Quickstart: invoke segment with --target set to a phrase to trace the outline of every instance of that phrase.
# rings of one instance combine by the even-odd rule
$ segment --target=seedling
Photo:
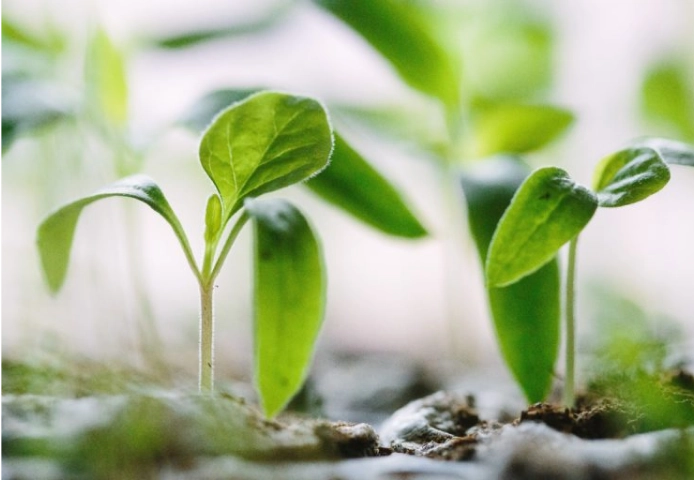
[[[603,159],[596,167],[592,190],[578,184],[562,169],[555,167],[544,167],[533,172],[520,186],[498,224],[491,241],[486,263],[487,285],[489,289],[508,287],[529,276],[550,262],[562,246],[569,243],[564,296],[565,304],[565,366],[564,403],[568,406],[574,405],[575,319],[575,274],[578,237],[593,216],[598,207],[612,208],[628,205],[642,200],[662,189],[670,179],[669,163],[694,166],[694,147],[680,142],[650,137],[640,141]],[[531,357],[534,352],[526,347],[526,352],[518,355]],[[539,371],[540,376],[552,374]],[[506,332],[498,332],[502,337]]]
[[[38,246],[45,278],[51,291],[56,293],[64,283],[76,224],[83,209],[97,200],[113,197],[126,197],[141,201],[161,215],[173,229],[189,265],[199,284],[200,314],[199,388],[203,392],[213,391],[214,367],[213,349],[214,317],[213,291],[215,281],[238,234],[249,220],[254,222],[255,316],[254,341],[255,378],[265,415],[272,416],[280,411],[303,383],[323,318],[325,298],[325,274],[320,246],[311,227],[300,211],[288,202],[278,199],[255,199],[260,195],[303,181],[321,171],[328,163],[333,147],[332,129],[325,109],[313,99],[266,91],[251,96],[221,112],[202,135],[199,151],[200,163],[217,190],[208,199],[205,213],[204,250],[201,265],[196,261],[183,228],[160,188],[151,178],[141,175],[127,177],[95,193],[65,205],[47,217],[38,227]]]

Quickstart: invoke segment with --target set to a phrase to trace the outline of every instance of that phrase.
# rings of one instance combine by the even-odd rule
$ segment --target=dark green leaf
[[[135,175],[121,180],[93,194],[63,206],[48,216],[38,227],[37,242],[44,274],[51,291],[56,292],[60,289],[66,276],[74,234],[80,214],[85,207],[100,199],[114,197],[127,197],[142,201],[158,213],[170,224],[184,249],[188,255],[190,250],[187,239],[177,218],[160,189],[152,179],[143,175]]]
[[[558,264],[556,257],[533,273],[506,287],[492,287],[488,289],[489,300],[497,337],[503,357],[530,404],[544,400],[549,392],[554,376],[554,367],[558,354],[560,338],[560,278]]]
[[[498,105],[483,110],[478,116],[473,126],[472,142],[470,154],[477,157],[483,157],[498,153],[523,153],[539,149],[559,136],[570,126],[574,118],[569,111],[557,107],[538,105]]]
[[[326,200],[340,207],[366,223],[388,234],[411,238],[424,236],[427,232],[409,208],[397,190],[362,158],[359,153],[352,149],[340,136],[336,135],[334,149],[330,166],[306,184],[310,189]]]
[[[85,67],[88,92],[95,108],[111,124],[122,128],[126,124],[128,115],[128,92],[125,61],[123,56],[103,30],[98,30],[93,37],[89,45]]]
[[[284,408],[290,399],[298,392],[306,377],[323,319],[326,289],[326,280],[320,246],[309,224],[297,209],[285,201],[277,199],[246,201],[246,209],[254,220],[255,243],[255,376],[263,410],[268,417],[272,417]]]
[[[617,152],[606,157],[596,166],[594,183],[600,207],[618,207],[634,203],[644,199],[663,188],[668,182],[670,178],[670,171],[659,151],[649,146],[635,146]]]
[[[195,104],[184,114],[179,123],[192,130],[201,131],[208,127],[218,113],[232,105],[245,99],[250,96],[263,90],[262,88],[246,88],[242,89],[222,89],[210,92],[195,102]]]
[[[501,288],[492,287],[488,289],[490,307],[501,352],[506,363],[524,392],[530,403],[541,401],[546,397],[552,382],[554,365],[557,357],[559,340],[560,298],[558,262],[554,259],[535,272],[509,286]],[[517,158],[504,156],[482,161],[466,169],[461,175],[461,182],[467,203],[469,224],[483,264],[486,257],[489,244],[498,223],[516,191],[531,170]]]
[[[273,92],[263,92],[251,96],[220,113],[203,135],[199,152],[202,166],[215,185],[221,197],[224,209],[224,223],[241,207],[244,198],[255,196],[303,181],[322,170],[328,163],[333,145],[332,131],[326,112],[320,103],[312,99]]]
[[[552,259],[563,245],[580,233],[592,217],[598,205],[597,197],[589,190],[575,183],[564,170],[554,167],[547,167],[536,170],[528,177],[515,194],[511,203],[501,219],[492,239],[486,264],[487,285],[491,287],[501,287],[509,285],[537,270]]]
[[[437,41],[432,33],[432,27],[422,20],[421,14],[412,5],[396,0],[313,0],[318,4],[346,23],[363,37],[393,65],[405,82],[423,92],[438,98],[450,109],[457,110],[460,99],[459,90],[460,86],[458,70],[447,53]]]
[[[658,122],[664,123],[675,130],[679,136],[688,140],[694,140],[694,86],[691,75],[683,63],[670,61],[658,65],[651,69],[647,74],[642,87],[641,98],[643,112],[648,117]]]
[[[694,166],[694,145],[663,138],[651,137],[640,140],[637,144],[654,149],[667,164],[683,165],[688,166]]]

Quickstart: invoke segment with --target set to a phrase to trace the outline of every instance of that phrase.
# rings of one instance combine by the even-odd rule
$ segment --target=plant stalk
[[[576,263],[576,256],[578,235],[570,241],[569,246],[567,273],[565,288],[565,360],[565,380],[563,396],[563,401],[565,406],[570,408],[574,406],[575,396],[575,308],[575,285]]]
[[[214,282],[200,283],[200,331],[199,354],[199,391],[203,393],[211,393],[213,389],[214,375],[214,306],[213,302]]]

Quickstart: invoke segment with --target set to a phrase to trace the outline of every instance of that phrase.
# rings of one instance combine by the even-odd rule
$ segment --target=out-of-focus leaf
[[[192,30],[187,32],[168,36],[151,40],[151,44],[156,47],[166,49],[179,49],[193,47],[205,43],[230,37],[260,33],[275,26],[285,18],[296,2],[292,1],[284,1],[277,4],[268,9],[266,13],[258,18],[244,23],[239,23],[219,28],[204,28]]]
[[[57,31],[50,29],[44,30],[43,35],[40,36],[28,31],[21,26],[10,19],[3,15],[2,22],[2,31],[3,49],[9,43],[21,46],[31,50],[37,51],[53,55],[60,53],[65,48],[65,39]]]
[[[326,288],[326,281],[321,249],[312,229],[302,214],[288,202],[278,199],[246,201],[246,209],[254,220],[255,240],[255,327],[254,355],[255,359],[255,379],[265,416],[271,417],[281,411],[301,387],[306,377],[324,315]]]
[[[694,140],[694,80],[684,64],[677,62],[666,62],[655,66],[647,73],[642,86],[641,97],[641,104],[643,112],[650,119],[662,123],[675,130],[678,135],[685,139],[690,141]]]
[[[617,207],[631,204],[642,200],[662,189],[670,179],[670,170],[658,150],[645,146],[636,146],[621,150],[606,157],[595,167],[594,185],[600,207]]]
[[[426,235],[426,230],[412,212],[396,189],[372,167],[340,136],[336,135],[331,164],[319,175],[307,182],[307,186],[321,197],[345,210],[366,223],[386,233],[403,237],[414,238]]]
[[[187,128],[197,131],[203,131],[212,121],[217,114],[231,105],[241,101],[254,94],[264,90],[263,88],[245,88],[241,89],[223,89],[212,91],[196,101],[184,114],[179,123]]]
[[[674,140],[656,137],[648,137],[641,140],[636,144],[654,149],[666,163],[670,164],[690,166],[694,166],[694,145],[681,142]]]
[[[320,103],[313,99],[274,92],[261,92],[235,104],[218,115],[204,134],[200,145],[199,154],[202,167],[216,186],[223,203],[223,225],[242,206],[244,198],[257,196],[307,179],[321,171],[328,163],[333,147],[333,135],[326,111]]]
[[[128,91],[125,60],[122,54],[113,43],[104,30],[98,29],[90,40],[85,67],[87,91],[94,107],[108,123],[121,128],[127,123],[128,111]]]
[[[98,200],[113,197],[127,197],[142,201],[158,213],[170,224],[186,253],[190,255],[190,248],[185,234],[178,219],[171,208],[158,185],[150,178],[144,175],[135,175],[121,180],[93,194],[70,203],[60,208],[44,219],[38,228],[37,241],[42,266],[48,285],[52,292],[57,292],[63,284],[67,271],[74,234],[80,214],[85,207]]]
[[[498,153],[524,153],[538,149],[555,139],[567,129],[573,121],[574,117],[569,111],[556,107],[540,105],[499,105],[486,109],[479,113],[473,127],[470,150],[470,154],[477,157],[483,157]]]
[[[450,142],[445,121],[438,108],[430,102],[422,106],[402,105],[362,106],[334,104],[329,105],[332,118],[339,124],[340,120],[378,134],[434,154],[440,157],[444,157]]]
[[[459,108],[460,96],[460,81],[458,69],[449,55],[437,41],[433,34],[431,26],[424,21],[414,6],[397,0],[313,0],[318,4],[346,23],[365,39],[390,62],[407,84],[423,92],[438,98],[454,113]]]
[[[463,31],[464,87],[473,97],[495,101],[520,101],[532,98],[550,85],[552,79],[553,35],[550,27],[547,22],[526,16],[514,9],[504,13],[496,11],[484,16],[474,16]]]
[[[73,114],[72,95],[58,85],[45,81],[13,76],[3,76],[2,81],[2,148],[3,152],[7,150],[18,136],[26,134],[71,116]]]
[[[489,303],[501,352],[505,361],[530,403],[538,402],[545,398],[551,386],[554,365],[558,354],[560,314],[560,286],[558,262],[554,259],[535,272],[509,286],[500,288],[494,287],[488,288]],[[465,169],[461,175],[461,181],[468,209],[468,221],[481,259],[484,264],[490,242],[499,220],[510,203],[513,196],[531,170],[516,157],[501,156],[480,162]]]
[[[579,234],[592,217],[598,205],[597,197],[589,190],[575,183],[564,170],[554,167],[544,167],[533,172],[523,183],[514,196],[510,205],[500,220],[491,242],[486,263],[487,286],[492,287],[505,287],[534,272],[551,260],[562,246]]]

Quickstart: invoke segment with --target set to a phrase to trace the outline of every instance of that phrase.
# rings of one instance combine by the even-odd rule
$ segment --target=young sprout
[[[642,200],[663,188],[670,178],[669,164],[694,165],[694,147],[680,142],[657,138],[646,138],[605,158],[597,165],[592,190],[575,183],[565,171],[556,167],[544,167],[533,172],[520,186],[498,224],[492,238],[486,261],[486,277],[489,290],[511,286],[537,271],[551,261],[563,245],[569,244],[564,296],[565,304],[565,378],[563,403],[570,407],[574,405],[575,347],[575,276],[578,236],[592,218],[598,207],[610,208],[628,205]],[[535,355],[526,345],[523,351],[515,352],[521,358]],[[551,376],[551,372],[537,371],[538,376]],[[507,332],[498,332],[502,339]],[[507,333],[512,337],[516,332]],[[524,347],[516,343],[519,349]]]
[[[217,190],[208,199],[205,213],[204,250],[201,265],[197,262],[179,220],[158,185],[149,177],[142,175],[130,176],[95,193],[65,205],[47,217],[39,226],[37,241],[43,269],[50,291],[57,292],[62,286],[66,276],[73,236],[80,214],[85,207],[98,200],[113,197],[128,197],[143,202],[164,218],[172,228],[199,286],[200,314],[199,390],[211,393],[214,385],[214,283],[238,234],[249,220],[254,223],[255,305],[254,350],[256,383],[264,412],[269,418],[282,410],[304,381],[323,318],[325,299],[325,274],[320,246],[311,227],[300,211],[288,202],[278,199],[255,199],[263,194],[306,180],[327,166],[333,147],[333,134],[326,111],[319,102],[309,98],[267,91],[255,94],[229,107],[217,116],[202,136],[199,152],[200,163]]]

